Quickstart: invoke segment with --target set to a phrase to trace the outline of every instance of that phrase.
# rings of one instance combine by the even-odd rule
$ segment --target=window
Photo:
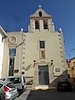
[[[49,21],[45,20],[43,22],[44,29],[48,29],[48,22]]]
[[[9,76],[13,76],[14,74],[14,58],[10,58],[9,61],[10,59],[9,66]]]
[[[42,13],[43,12],[39,11],[39,16],[42,17]]]
[[[5,78],[1,78],[0,80],[5,81]]]
[[[24,60],[22,63],[23,64],[25,64]]]
[[[20,83],[21,83],[21,78],[17,78],[19,77],[15,78],[8,78],[8,82],[9,81],[15,84]]]
[[[45,41],[40,41],[40,48],[45,48]]]
[[[15,85],[13,83],[9,83],[5,86],[8,86],[10,88],[15,88]]]
[[[23,56],[23,59],[25,59],[25,56]]]
[[[75,62],[73,62],[73,66],[75,67]]]
[[[37,20],[35,20],[35,29],[39,29],[39,21]]]

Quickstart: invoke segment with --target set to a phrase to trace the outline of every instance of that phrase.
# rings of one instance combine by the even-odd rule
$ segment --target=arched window
[[[39,29],[39,21],[37,20],[35,20],[35,29]]]
[[[42,17],[42,13],[43,12],[39,11],[39,16]]]
[[[43,22],[44,29],[48,29],[48,22],[49,21],[45,20]]]
[[[9,76],[13,76],[14,74],[14,58],[11,58],[10,56],[9,61],[10,59],[9,66]]]

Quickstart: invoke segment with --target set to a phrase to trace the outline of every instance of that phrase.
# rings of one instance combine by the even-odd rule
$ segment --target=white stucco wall
[[[25,57],[25,62],[26,66],[31,65],[29,64],[33,64],[33,61],[36,60],[36,62],[44,61],[47,62],[51,62],[49,61],[53,60],[55,69],[58,68],[60,68],[60,72],[55,72],[56,75],[58,75],[62,74],[65,69],[66,71],[66,66],[63,70],[63,66],[67,65],[66,64],[65,61],[62,62],[62,60],[65,60],[64,57],[63,52],[64,54],[64,49],[62,45],[62,39],[61,41],[61,45],[60,42],[59,44],[60,40],[58,35],[61,33],[56,32],[42,31],[41,32],[27,33],[26,38],[26,42]],[[40,59],[39,54],[40,56],[39,52],[40,50],[39,45],[39,41],[45,41],[45,47],[46,45],[45,49],[45,53],[46,59]],[[31,68],[26,72],[26,74],[31,76],[35,73],[33,73],[34,69],[32,68]],[[61,46],[63,51],[62,54],[60,53],[61,49]],[[62,57],[60,56],[63,55]]]
[[[3,47],[4,45],[2,41],[2,35],[0,33],[0,78],[1,76],[2,65],[3,53]]]
[[[3,67],[2,76],[7,76],[9,72],[9,47],[14,47],[21,43],[24,39],[25,37],[25,45],[24,45],[24,43],[18,47],[16,49],[16,53],[14,65],[14,70],[17,69],[19,69],[19,73],[16,74],[21,74],[23,66],[26,68],[28,66],[29,66],[31,67],[27,70],[29,71],[26,71],[24,70],[26,76],[34,76],[34,68],[32,67],[34,63],[34,60],[36,60],[36,62],[40,62],[43,61],[47,62],[51,62],[51,60],[53,60],[54,66],[55,75],[59,75],[58,76],[63,73],[64,70],[66,70],[66,65],[63,53],[64,53],[63,40],[61,38],[61,33],[57,32],[51,32],[47,30],[43,30],[45,31],[36,31],[33,33],[15,32],[11,32],[7,34],[9,35],[8,38],[5,39],[4,53],[3,62]],[[46,59],[40,59],[39,54],[40,56],[39,52],[40,50],[39,45],[39,41],[45,41],[45,53]],[[16,37],[16,41],[13,45],[9,45],[8,40],[11,36],[15,36]],[[56,68],[60,68],[60,72],[56,72],[55,70]],[[24,38],[23,34],[25,34],[25,36]],[[25,46],[25,50],[24,48],[23,50],[24,47],[23,46]],[[22,58],[24,57],[25,59]],[[6,69],[8,70],[3,70]],[[24,61],[24,65],[23,63]],[[60,52],[61,51],[63,52]],[[24,52],[26,53],[23,53]]]

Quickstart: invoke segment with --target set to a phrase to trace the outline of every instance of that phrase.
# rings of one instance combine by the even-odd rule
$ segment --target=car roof
[[[16,78],[23,77],[23,75],[17,75],[13,76],[9,76],[3,77],[0,79],[11,78]],[[25,77],[25,76],[24,75],[24,77]]]

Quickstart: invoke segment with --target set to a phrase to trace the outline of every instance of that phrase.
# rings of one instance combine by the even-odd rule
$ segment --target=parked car
[[[6,81],[0,81],[1,90],[2,88],[5,93],[5,100],[12,100],[18,96],[19,94],[13,83]],[[2,100],[4,100],[3,98]]]
[[[3,85],[0,85],[0,96],[0,100],[5,100],[5,92],[1,87]]]
[[[10,82],[14,83],[14,84],[17,89],[19,93],[20,91],[20,94],[24,92],[22,91],[25,91],[27,87],[26,83],[25,76],[21,75],[16,75],[18,76],[10,76],[2,78],[0,80],[6,81],[10,81]]]
[[[67,91],[65,92],[71,92],[72,91],[72,87],[71,84],[68,79],[63,80],[65,79],[61,80],[59,80],[57,84],[57,90],[58,92],[61,91],[65,91],[63,92]]]

